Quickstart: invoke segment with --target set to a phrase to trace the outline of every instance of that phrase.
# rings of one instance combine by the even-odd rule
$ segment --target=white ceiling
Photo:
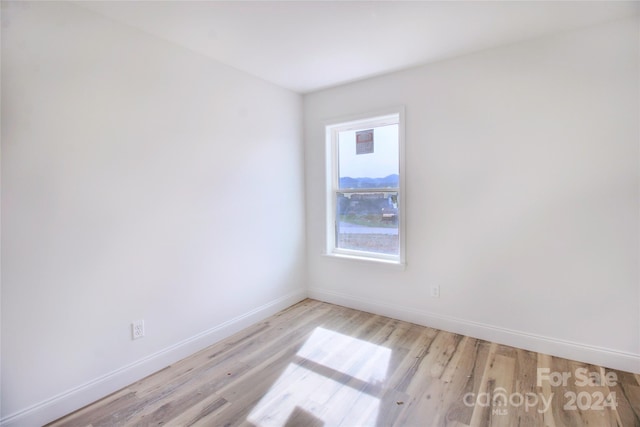
[[[488,48],[619,18],[640,12],[639,2],[515,1],[289,1],[282,2],[264,1],[139,1],[127,2],[108,1],[104,2],[75,2],[81,6],[175,43],[286,88],[303,93]]]

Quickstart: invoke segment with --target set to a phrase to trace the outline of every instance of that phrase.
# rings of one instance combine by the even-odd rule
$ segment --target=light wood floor
[[[149,426],[153,425],[192,426],[362,426],[640,426],[640,376],[540,354],[437,330],[312,300],[307,300],[51,424],[55,426]],[[552,382],[564,372],[572,374],[563,387]],[[590,383],[584,384],[584,372],[604,374],[599,382],[593,373]],[[548,368],[548,373],[538,386],[538,368]]]

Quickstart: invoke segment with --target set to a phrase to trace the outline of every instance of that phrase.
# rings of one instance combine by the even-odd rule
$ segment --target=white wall
[[[639,218],[639,43],[637,18],[499,48],[319,92],[305,96],[305,123],[309,296],[503,343],[640,373]],[[324,243],[324,120],[395,106],[406,105],[406,186],[407,266],[404,271],[321,256]],[[430,285],[441,286],[441,298],[430,298]]]
[[[2,417],[6,425],[40,425],[92,401],[305,297],[305,264],[302,125],[302,98],[298,95],[72,5],[40,2],[23,4],[3,2],[2,33]],[[130,322],[136,318],[146,320],[146,338],[133,342],[130,337]]]

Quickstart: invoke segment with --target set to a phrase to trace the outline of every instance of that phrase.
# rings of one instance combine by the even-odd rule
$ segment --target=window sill
[[[390,268],[403,271],[406,269],[406,263],[400,261],[378,258],[364,256],[360,256],[351,254],[335,253],[323,253],[322,255],[327,258],[337,260],[337,261],[350,263],[353,262],[360,263],[364,263],[370,265],[378,265],[385,268]]]

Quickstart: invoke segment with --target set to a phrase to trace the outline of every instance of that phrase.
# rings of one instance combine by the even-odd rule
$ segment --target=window
[[[386,114],[372,115],[362,119],[346,121],[326,126],[327,156],[327,254],[339,256],[373,260],[402,264],[404,260],[403,241],[404,237],[403,204],[403,164],[402,160],[403,146],[403,110],[395,110]]]

